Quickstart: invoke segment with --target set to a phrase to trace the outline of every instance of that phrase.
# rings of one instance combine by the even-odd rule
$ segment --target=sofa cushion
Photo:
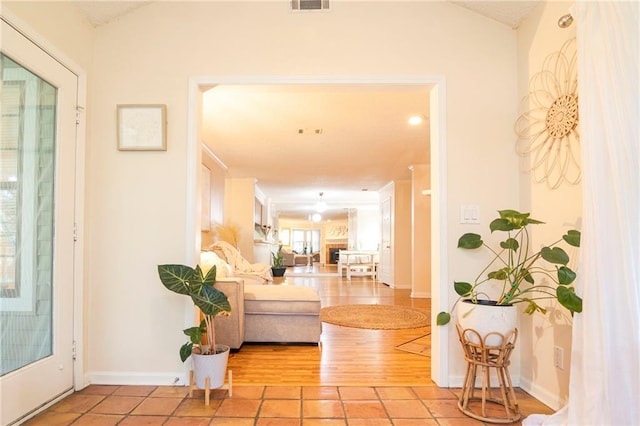
[[[200,267],[205,275],[215,264],[216,268],[216,278],[226,278],[232,276],[232,270],[231,266],[213,252],[211,251],[202,251],[200,257]]]
[[[284,315],[294,313],[298,314],[319,315],[320,307],[320,298],[315,288],[298,286],[276,285],[250,285],[245,285],[244,291],[245,303],[245,314],[265,314]]]

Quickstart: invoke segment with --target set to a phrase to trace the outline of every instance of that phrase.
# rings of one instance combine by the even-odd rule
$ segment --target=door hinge
[[[84,107],[78,106],[76,106],[76,124],[77,126],[80,125],[81,121],[80,120],[80,114],[84,112]]]
[[[72,360],[75,361],[77,357],[76,348],[76,341],[74,340],[72,344]]]
[[[73,226],[73,240],[75,243],[78,239],[77,230],[77,223],[74,223]]]

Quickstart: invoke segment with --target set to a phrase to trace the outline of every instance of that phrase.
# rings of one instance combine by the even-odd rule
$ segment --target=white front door
[[[392,249],[392,196],[389,196],[381,201],[381,245],[379,271],[379,280],[391,286],[395,286],[394,277],[393,252]]]
[[[11,424],[73,388],[73,322],[74,220],[77,77],[2,19],[1,72],[2,76],[1,97],[0,180],[0,389],[1,425]]]

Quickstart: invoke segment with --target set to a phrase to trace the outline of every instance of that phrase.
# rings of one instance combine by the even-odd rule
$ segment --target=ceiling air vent
[[[329,10],[329,0],[291,0],[291,6],[292,10],[297,11],[312,11]]]

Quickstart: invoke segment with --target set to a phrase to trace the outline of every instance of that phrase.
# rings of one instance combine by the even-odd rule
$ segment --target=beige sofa
[[[215,263],[217,271],[216,287],[228,296],[232,312],[230,316],[216,317],[215,322],[217,343],[227,345],[234,349],[239,349],[244,342],[299,343],[319,343],[321,334],[320,305],[320,298],[315,288],[300,286],[270,284],[260,275],[243,274],[235,277],[232,268],[212,252],[204,252],[201,256],[201,267],[206,273]]]
[[[298,254],[293,252],[288,249],[283,249],[283,261],[285,266],[289,266],[306,265],[319,261],[319,253],[314,253],[309,255],[305,254]]]
[[[244,342],[287,343],[319,343],[322,330],[320,316],[320,299],[317,291],[313,288],[301,286],[246,284],[240,279],[227,278],[216,282],[215,286],[226,294],[232,307],[232,314],[227,317],[222,316],[215,319],[217,343],[228,345],[233,349],[239,349]]]

